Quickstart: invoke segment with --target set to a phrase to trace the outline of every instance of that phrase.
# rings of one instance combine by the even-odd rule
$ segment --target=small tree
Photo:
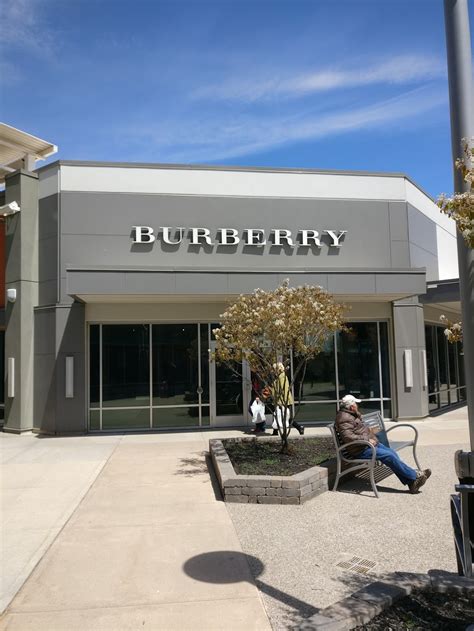
[[[463,338],[463,333],[462,322],[451,322],[445,315],[441,315],[440,320],[445,327],[444,333],[447,339],[450,343],[462,342]]]
[[[456,168],[462,172],[463,178],[469,187],[469,191],[462,193],[456,193],[452,197],[448,197],[444,194],[440,195],[437,202],[442,212],[446,214],[456,222],[457,229],[462,235],[467,246],[470,248],[474,248],[474,137],[470,142],[466,139],[462,139],[463,145],[463,157],[456,160],[455,164]],[[452,322],[444,315],[439,317],[445,328],[444,332],[449,343],[455,343],[463,340],[463,331],[462,322]]]
[[[474,245],[474,142],[472,138],[470,143],[467,139],[463,139],[463,157],[456,160],[455,167],[461,171],[465,182],[469,184],[469,191],[462,193],[455,193],[451,198],[443,194],[438,198],[438,205],[443,213],[454,219],[458,230],[462,235],[468,247],[473,249]]]
[[[344,329],[343,317],[344,305],[336,303],[333,297],[320,287],[311,286],[289,287],[289,280],[273,291],[256,290],[250,295],[241,295],[220,317],[222,326],[214,331],[216,339],[216,361],[225,363],[234,369],[245,359],[249,364],[251,370],[257,374],[262,384],[264,393],[271,395],[271,408],[275,417],[280,407],[281,422],[277,424],[282,444],[281,453],[288,453],[288,436],[290,428],[290,411],[294,386],[298,379],[300,384],[298,398],[300,402],[302,388],[307,362],[321,352],[328,337],[336,331]],[[287,380],[280,371],[278,364],[284,364]],[[293,372],[289,372],[293,358]]]

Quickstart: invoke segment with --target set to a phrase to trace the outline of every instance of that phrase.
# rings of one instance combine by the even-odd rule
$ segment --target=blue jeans
[[[402,484],[408,485],[409,484],[416,479],[417,475],[416,471],[401,460],[398,454],[394,450],[380,443],[375,447],[376,451],[376,458],[392,470],[394,474],[398,477]],[[372,449],[367,446],[357,458],[368,459],[372,458]]]

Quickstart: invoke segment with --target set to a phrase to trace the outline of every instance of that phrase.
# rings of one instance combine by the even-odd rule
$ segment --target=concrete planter
[[[210,439],[209,444],[210,453],[225,502],[271,504],[300,504],[326,491],[333,484],[335,476],[336,462],[332,459],[323,465],[313,467],[292,476],[240,475],[236,473],[222,441],[218,439]],[[263,441],[268,442],[278,442],[279,438],[265,438],[245,438],[229,439],[241,442]]]

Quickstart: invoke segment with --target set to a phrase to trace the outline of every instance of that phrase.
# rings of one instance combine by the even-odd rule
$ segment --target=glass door
[[[210,402],[211,426],[218,427],[240,426],[249,424],[249,417],[248,410],[250,394],[250,376],[248,365],[244,362],[234,370],[224,364],[219,364],[212,358],[215,350],[215,342],[211,341],[210,373]]]

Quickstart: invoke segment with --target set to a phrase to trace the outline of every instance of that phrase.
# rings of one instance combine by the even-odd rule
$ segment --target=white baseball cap
[[[355,403],[360,403],[362,399],[359,399],[350,394],[347,394],[349,395],[345,395],[341,400],[341,403],[345,405],[351,405]]]

